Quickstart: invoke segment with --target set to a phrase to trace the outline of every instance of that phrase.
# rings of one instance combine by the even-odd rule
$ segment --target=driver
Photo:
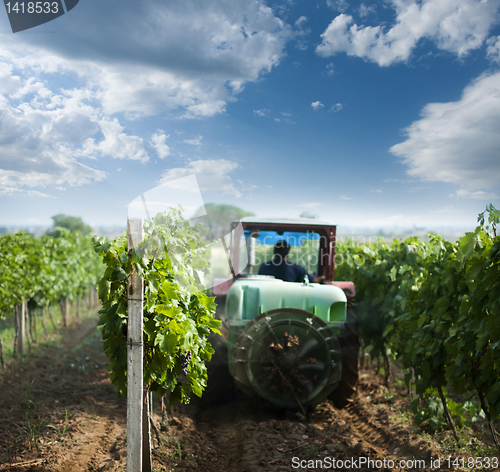
[[[259,268],[258,275],[268,275],[289,282],[303,282],[305,276],[307,275],[310,282],[324,282],[325,278],[323,276],[315,277],[307,273],[307,272],[302,266],[288,261],[288,256],[290,249],[289,245],[285,240],[281,240],[275,243],[272,260],[262,263]]]

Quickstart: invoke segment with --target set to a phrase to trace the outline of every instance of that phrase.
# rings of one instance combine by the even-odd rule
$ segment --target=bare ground
[[[449,431],[433,437],[424,434],[412,424],[407,414],[408,400],[405,391],[388,391],[370,370],[363,370],[361,376],[359,396],[346,409],[338,410],[329,402],[325,402],[305,416],[297,412],[268,410],[256,400],[237,395],[231,402],[209,406],[200,400],[171,408],[161,433],[161,445],[154,441],[153,469],[164,471],[236,472],[314,470],[333,470],[325,467],[329,458],[343,461],[365,457],[377,462],[370,466],[340,467],[335,470],[432,470],[429,460],[439,457],[465,457],[475,452],[473,439],[467,453],[454,447]],[[109,380],[95,319],[75,320],[65,335],[63,343],[47,344],[23,361],[11,361],[0,378],[0,471],[72,472],[85,471],[126,471],[126,401],[119,398]],[[427,461],[412,468],[397,467],[401,459]],[[161,419],[159,401],[155,400],[155,419],[159,426]],[[395,460],[394,468],[380,466],[384,461]],[[442,461],[440,470],[461,470],[456,467],[448,468]]]

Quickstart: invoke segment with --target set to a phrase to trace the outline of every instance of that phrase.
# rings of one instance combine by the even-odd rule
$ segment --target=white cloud
[[[235,187],[229,174],[240,167],[237,163],[223,159],[215,160],[199,160],[190,162],[186,167],[173,168],[165,172],[161,177],[160,184],[195,174],[197,178],[199,186],[202,191],[220,194],[232,195],[239,198],[242,194]]]
[[[196,138],[183,140],[185,144],[186,143],[195,146],[201,146],[202,144],[201,139],[202,141],[203,136],[200,135]]]
[[[96,92],[87,86],[66,90],[50,84],[47,79],[41,80],[36,74],[47,73],[45,68],[38,70],[16,62],[19,58],[2,58],[0,48],[0,88],[3,92],[0,96],[0,182],[2,186],[2,194],[18,193],[22,191],[31,196],[43,196],[36,190],[26,191],[26,188],[54,186],[61,189],[64,185],[77,186],[103,180],[107,174],[83,162],[89,159],[94,160],[100,157],[109,157],[147,162],[149,158],[144,146],[142,138],[125,133],[124,128],[117,119],[108,117],[96,103]],[[73,75],[73,83],[78,84],[78,77]]]
[[[320,101],[316,101],[311,103],[311,107],[315,110],[318,110],[324,107],[324,103],[323,105]]]
[[[104,8],[96,16],[94,7],[79,8],[78,15],[68,15],[58,25],[58,35],[40,34],[34,43],[32,35],[13,35],[3,38],[0,48],[0,55],[28,71],[41,71],[58,76],[72,71],[95,92],[95,97],[105,114],[124,112],[130,117],[158,114],[165,111],[179,116],[192,117],[211,116],[223,112],[228,101],[243,89],[245,82],[257,80],[280,62],[287,42],[293,38],[292,27],[274,15],[272,9],[259,1],[233,0],[229,6],[226,0],[165,2],[160,0],[145,0],[139,3],[128,0],[122,0],[119,8]],[[11,77],[9,84],[1,80],[0,90],[8,89],[16,79]],[[0,79],[5,71],[0,67]]]
[[[99,126],[105,138],[97,143],[92,137],[84,141],[83,146],[82,155],[87,156],[91,156],[98,152],[102,156],[110,156],[114,158],[123,159],[138,160],[142,162],[149,162],[149,157],[144,147],[143,139],[137,136],[133,136],[123,133],[124,127],[120,125],[118,119],[114,118],[113,120],[105,119],[99,121]]]
[[[335,73],[334,64],[332,63],[330,63],[326,65],[326,75],[331,76],[333,76]]]
[[[259,110],[254,110],[253,113],[258,116],[260,116],[262,117],[267,115],[270,111],[269,109],[264,108]]]
[[[297,26],[301,26],[302,24],[307,22],[307,17],[303,16],[301,16],[295,21],[295,25]]]
[[[337,103],[331,107],[330,110],[330,111],[335,112],[341,111],[343,109],[343,105],[341,103]]]
[[[19,89],[20,85],[20,78],[12,74],[12,65],[0,62],[0,94],[6,94],[11,93]]]
[[[348,6],[347,0],[326,0],[327,5],[331,8],[342,12],[346,10],[347,10]]]
[[[93,107],[88,105],[86,95],[77,90],[63,90],[59,93],[54,93],[41,82],[33,78],[23,80],[18,76],[13,75],[12,66],[4,63],[1,69],[10,88],[10,95],[0,95],[0,183],[2,194],[26,192],[26,188],[69,185],[77,186],[105,179],[105,172],[92,168],[79,161],[78,156],[83,157],[82,141],[99,131],[99,114]],[[31,189],[31,196],[42,196]]]
[[[359,13],[361,17],[366,17],[375,12],[376,8],[375,9],[375,5],[367,6],[365,4],[361,4],[359,8]]]
[[[343,194],[340,198],[343,200],[347,201],[348,200],[352,200],[352,198],[350,197],[348,197],[344,195]]]
[[[392,146],[389,151],[402,158],[402,162],[409,167],[408,174],[423,180],[449,182],[470,190],[481,190],[498,185],[500,181],[500,161],[499,156],[500,138],[500,72],[481,76],[464,89],[461,99],[456,102],[426,104],[422,112],[422,118],[412,124],[405,130],[408,137],[404,142]]]
[[[317,54],[327,57],[343,52],[374,62],[381,66],[387,66],[395,62],[406,61],[421,39],[430,39],[440,49],[454,53],[459,57],[466,55],[469,51],[479,48],[485,40],[492,25],[497,23],[500,0],[421,0],[390,0],[397,16],[395,23],[389,30],[383,26],[358,26],[351,15],[341,14],[334,19],[321,36],[323,41],[316,49]]]
[[[500,63],[500,36],[493,37],[489,38],[487,42],[488,47],[487,48],[487,56],[490,61]]]
[[[152,135],[151,138],[151,144],[155,149],[159,157],[163,159],[171,154],[171,151],[169,147],[166,143],[166,139],[170,136],[165,135],[163,131]]]
[[[450,195],[450,197],[454,197],[468,199],[472,199],[487,200],[491,201],[500,198],[498,195],[490,192],[478,191],[474,191],[472,192],[468,190],[464,189],[460,189],[455,193]]]

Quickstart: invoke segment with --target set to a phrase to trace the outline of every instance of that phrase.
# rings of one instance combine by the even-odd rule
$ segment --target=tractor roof
[[[330,222],[323,221],[310,218],[271,218],[249,217],[245,217],[240,219],[241,223],[254,223],[257,225],[260,223],[268,225],[270,224],[281,225],[293,225],[316,226],[324,226],[331,227],[336,225]]]

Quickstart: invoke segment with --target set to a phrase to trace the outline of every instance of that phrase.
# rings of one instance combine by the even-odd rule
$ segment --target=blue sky
[[[160,183],[195,174],[205,202],[230,203],[262,216],[295,217],[307,211],[343,226],[402,227],[474,227],[477,215],[490,202],[500,208],[500,0],[391,0],[363,1],[327,0],[310,1],[186,0],[82,0],[73,10],[53,21],[24,32],[11,33],[6,12],[0,12],[0,225],[48,225],[57,212],[79,216],[92,225],[126,225],[127,203]]]

